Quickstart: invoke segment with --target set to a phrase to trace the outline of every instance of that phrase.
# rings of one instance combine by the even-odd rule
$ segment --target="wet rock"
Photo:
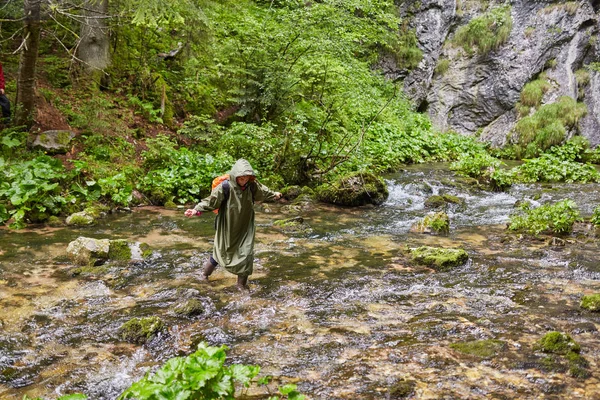
[[[96,221],[94,217],[90,215],[85,211],[81,211],[70,215],[66,220],[66,224],[70,226],[86,226],[93,225]]]
[[[128,260],[132,259],[132,251],[129,244],[126,240],[121,239],[117,240],[110,240],[110,247],[108,257],[113,260]]]
[[[410,253],[411,261],[418,264],[428,266],[440,271],[446,271],[458,266],[462,265],[468,261],[468,255],[466,251],[462,249],[451,249],[437,248],[425,246],[413,249],[410,249]]]
[[[445,234],[449,232],[450,228],[450,223],[448,215],[444,212],[438,212],[436,213],[431,213],[427,215],[421,220],[414,224],[411,228],[411,232],[424,233],[441,234]]]
[[[317,189],[316,194],[318,200],[328,203],[345,206],[361,206],[369,204],[380,205],[387,199],[389,194],[385,182],[380,178],[370,173],[359,173],[342,178],[331,185],[322,185]]]
[[[158,317],[147,317],[145,318],[133,318],[122,325],[119,329],[119,333],[122,340],[132,343],[140,344],[144,344],[154,336],[165,329],[164,322]]]
[[[32,146],[35,149],[39,149],[50,154],[66,154],[70,149],[71,141],[75,136],[75,132],[64,130],[50,130],[38,134],[33,141]]]
[[[582,298],[580,305],[581,308],[586,309],[590,311],[596,312],[600,312],[600,294],[594,294],[590,295],[584,295]]]
[[[456,196],[451,195],[447,194],[441,195],[434,195],[425,200],[424,205],[427,208],[439,208],[447,206],[449,204],[455,204],[462,205],[464,204],[464,200]]]
[[[67,253],[70,259],[80,265],[92,265],[99,260],[107,260],[110,248],[110,241],[107,239],[98,239],[83,237],[79,237],[74,241],[70,242],[67,248]]]
[[[201,301],[197,299],[189,299],[184,302],[177,305],[172,310],[177,314],[183,316],[191,317],[199,315],[204,312],[204,307]]]
[[[282,194],[283,198],[288,200],[292,200],[296,198],[300,195],[301,191],[301,187],[296,185],[286,187],[282,190]]]

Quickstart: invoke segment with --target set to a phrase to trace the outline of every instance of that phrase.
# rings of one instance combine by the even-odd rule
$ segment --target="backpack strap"
[[[218,220],[220,214],[222,214],[221,210],[225,208],[230,194],[230,187],[229,180],[223,180],[221,184],[222,186],[224,197],[223,201],[219,207],[219,213],[216,215],[214,225],[215,231],[217,228],[217,218]]]

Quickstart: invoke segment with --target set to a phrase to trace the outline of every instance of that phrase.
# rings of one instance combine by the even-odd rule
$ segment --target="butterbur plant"
[[[572,231],[573,225],[576,221],[582,221],[576,203],[568,199],[552,204],[545,204],[533,210],[527,202],[521,208],[525,214],[511,216],[511,221],[509,227],[510,230],[521,231],[536,235],[543,232],[562,233],[568,233]]]
[[[197,351],[186,357],[176,357],[169,360],[157,371],[153,375],[148,374],[139,381],[134,383],[117,398],[119,399],[155,400],[170,399],[176,400],[197,399],[235,399],[236,383],[248,389],[253,383],[267,385],[270,378],[263,378],[255,382],[252,380],[259,374],[260,366],[234,364],[229,366],[225,365],[227,346],[212,347],[202,342]],[[295,385],[286,385],[279,389],[280,394],[291,400],[303,400],[304,396],[297,393]],[[271,396],[270,400],[278,400],[279,396]]]
[[[594,210],[592,216],[590,220],[591,223],[596,226],[600,226],[600,206],[597,206]]]

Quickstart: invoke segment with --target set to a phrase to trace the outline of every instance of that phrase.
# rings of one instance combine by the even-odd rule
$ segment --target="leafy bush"
[[[468,157],[461,158],[460,160],[451,164],[450,168],[460,174],[463,175],[475,178],[483,178],[487,179],[493,172],[501,166],[501,161],[484,152],[480,152]]]
[[[466,52],[471,55],[474,53],[474,46],[479,54],[486,54],[493,50],[498,48],[509,38],[512,28],[512,24],[511,9],[510,4],[493,9],[481,16],[474,18],[466,25],[459,28],[454,39],[454,43],[463,47]]]
[[[165,365],[152,375],[147,374],[144,378],[133,384],[119,396],[118,400],[130,399],[145,400],[174,399],[183,400],[190,399],[235,399],[235,383],[238,382],[246,388],[250,387],[260,370],[260,366],[234,364],[230,366],[225,366],[227,346],[211,347],[201,342],[196,352],[186,357],[175,357],[167,361]],[[286,385],[278,389],[280,393],[290,400],[302,400],[306,398],[297,392],[295,385]],[[267,384],[270,378],[266,377],[254,382],[260,384]],[[274,396],[269,399],[278,400],[279,396]]]
[[[529,203],[524,203],[521,209],[524,213],[523,215],[511,215],[509,228],[510,230],[521,231],[536,235],[543,232],[562,233],[568,233],[572,231],[573,224],[577,221],[582,221],[575,202],[567,199],[553,204],[545,204],[537,208],[532,209]]]
[[[444,75],[448,70],[450,66],[450,60],[446,58],[439,58],[435,68],[435,73],[439,75]]]
[[[576,182],[581,183],[596,182],[600,182],[600,174],[591,164],[583,164],[576,162],[563,160],[551,154],[543,154],[541,157],[527,160],[520,166],[513,169],[515,181],[527,183],[542,182],[566,182],[571,183]]]
[[[550,83],[543,76],[538,79],[530,82],[525,85],[521,93],[520,98],[520,103],[526,106],[538,108],[540,106],[543,96],[551,87]]]
[[[48,156],[40,156],[32,160],[9,163],[0,157],[0,216],[0,223],[4,223],[11,218],[13,219],[12,227],[19,228],[25,226],[25,221],[40,222],[46,219],[51,215],[59,214],[61,208],[67,201],[61,192],[60,183],[67,178],[67,174],[60,161]]]
[[[213,178],[227,172],[230,168],[234,161],[229,155],[224,154],[216,158],[208,154],[198,154],[184,147],[176,150],[175,143],[163,136],[148,142],[148,150],[141,155],[145,158],[144,165],[150,169],[146,175],[138,184],[138,189],[145,193],[153,201],[159,204],[163,204],[168,201],[175,201],[181,203],[197,202],[202,197],[209,194]]]

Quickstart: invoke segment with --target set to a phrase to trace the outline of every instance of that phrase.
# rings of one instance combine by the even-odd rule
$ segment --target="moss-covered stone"
[[[139,247],[142,253],[142,258],[145,259],[149,257],[153,254],[153,251],[150,246],[146,243],[141,243],[140,242]]]
[[[151,339],[152,337],[165,329],[164,322],[158,317],[152,316],[154,317],[138,318],[133,318],[122,325],[119,330],[122,340],[133,343],[142,344]]]
[[[117,240],[110,240],[110,245],[109,250],[108,257],[113,260],[130,260],[132,257],[132,252],[129,243],[123,239]]]
[[[428,208],[440,208],[445,206],[446,202],[441,195],[433,195],[426,199],[424,203],[424,206]]]
[[[172,201],[167,201],[164,203],[164,207],[168,209],[176,209],[177,207],[177,205]]]
[[[537,345],[538,349],[544,352],[549,353],[565,355],[570,352],[579,353],[580,351],[580,345],[575,342],[568,334],[556,331],[552,331],[544,335],[540,340]]]
[[[581,301],[580,306],[582,308],[595,312],[599,312],[600,310],[600,294],[593,294],[591,295],[584,295]]]
[[[80,237],[74,241],[70,242],[66,250],[69,257],[78,264],[83,266],[90,265],[95,265],[100,260],[107,260],[110,246],[110,241],[107,239],[99,239]]]
[[[292,200],[299,196],[301,192],[301,190],[300,186],[294,185],[290,186],[286,186],[282,191],[282,194],[285,199]]]
[[[46,224],[49,226],[54,227],[59,227],[64,225],[64,223],[62,219],[56,216],[51,216],[46,220]]]
[[[282,220],[277,220],[274,222],[274,226],[281,228],[284,232],[289,233],[309,233],[313,231],[311,227],[304,223],[304,218],[300,217],[291,218]]]
[[[111,209],[107,206],[100,204],[94,204],[90,206],[89,206],[84,209],[84,211],[86,214],[91,216],[95,219],[101,218],[105,216],[110,210]]]
[[[462,353],[480,358],[487,359],[491,358],[497,355],[498,353],[506,348],[506,343],[502,341],[498,340],[475,340],[477,341],[472,341],[456,343],[450,344],[450,347]]]
[[[462,249],[451,249],[437,248],[425,246],[413,249],[410,249],[411,261],[418,264],[428,266],[440,271],[446,271],[458,266],[462,265],[468,261],[468,255],[466,251]]]
[[[96,222],[93,216],[89,215],[84,211],[75,213],[66,218],[66,224],[70,226],[87,226],[92,225]]]
[[[175,306],[173,310],[176,314],[190,317],[202,314],[204,311],[204,307],[201,301],[197,299],[190,299]]]
[[[359,173],[341,178],[331,185],[323,185],[316,189],[317,200],[333,204],[345,206],[361,206],[369,204],[379,205],[386,201],[389,194],[385,182],[380,178],[370,173]]]
[[[426,233],[443,234],[447,234],[450,229],[450,223],[448,215],[445,212],[429,213],[421,220],[414,224],[410,229],[414,232]]]

